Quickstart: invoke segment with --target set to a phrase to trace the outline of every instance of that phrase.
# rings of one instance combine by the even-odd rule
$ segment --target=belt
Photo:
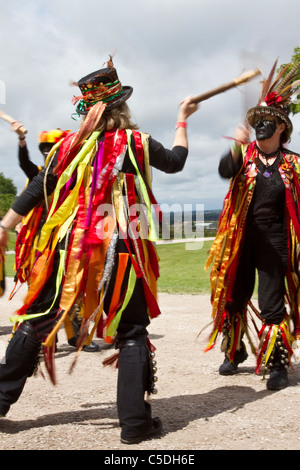
[[[116,345],[115,348],[117,349],[125,347],[136,346],[148,346],[147,341],[147,336],[138,336],[138,337],[127,339],[121,339],[116,341]]]

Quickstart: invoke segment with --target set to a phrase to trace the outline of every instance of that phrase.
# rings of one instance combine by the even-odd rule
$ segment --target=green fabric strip
[[[116,314],[114,318],[108,327],[107,332],[107,336],[112,337],[116,334],[117,329],[121,319],[122,314],[124,310],[127,306],[132,296],[135,286],[137,277],[134,268],[132,264],[131,266],[129,276],[128,286],[127,289],[124,301],[121,308]]]
[[[27,320],[47,315],[51,310],[58,296],[59,291],[62,281],[64,269],[65,257],[65,250],[60,250],[59,255],[60,253],[60,258],[58,270],[56,278],[56,290],[54,298],[52,303],[48,310],[44,312],[40,313],[31,314],[19,315],[14,315],[10,317],[10,321],[14,323],[21,323]]]

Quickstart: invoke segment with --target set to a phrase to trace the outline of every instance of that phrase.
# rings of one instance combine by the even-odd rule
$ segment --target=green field
[[[194,250],[186,249],[186,244],[182,243],[158,245],[157,249],[160,260],[160,277],[158,283],[158,288],[160,292],[173,293],[185,293],[190,294],[209,293],[209,271],[205,271],[204,267],[208,251],[211,245],[211,241],[203,242],[203,248]],[[11,277],[14,275],[13,267],[14,265],[14,254],[7,254],[5,265],[6,276]],[[189,248],[193,245],[189,242],[188,246]],[[194,247],[198,247],[197,242]]]
[[[14,255],[12,254],[6,254],[5,259],[5,275],[8,277],[13,277],[15,272],[14,271]]]
[[[187,250],[185,243],[158,245],[157,248],[160,259],[160,277],[158,283],[159,292],[189,294],[209,293],[210,288],[209,281],[209,272],[204,269],[205,264],[212,241],[205,241],[201,249],[191,250]],[[198,245],[196,241],[195,247]],[[189,248],[192,245],[188,244]]]

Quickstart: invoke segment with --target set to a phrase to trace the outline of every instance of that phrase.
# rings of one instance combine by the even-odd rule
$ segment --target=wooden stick
[[[255,69],[257,70],[252,70],[245,73],[241,75],[236,78],[231,82],[222,85],[216,88],[197,96],[193,97],[191,101],[193,102],[191,103],[198,103],[208,99],[216,95],[243,84],[254,78],[262,73],[260,69]]]
[[[12,124],[17,121],[15,120],[17,119],[13,119],[13,118],[2,111],[0,109],[0,118],[1,118],[6,121]],[[23,134],[27,134],[27,129],[22,126],[21,125],[19,129]]]

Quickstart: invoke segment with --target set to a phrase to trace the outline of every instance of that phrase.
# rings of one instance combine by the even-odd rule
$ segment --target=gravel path
[[[121,444],[115,399],[117,370],[102,367],[102,360],[113,352],[102,341],[96,339],[102,349],[96,353],[82,352],[73,373],[68,373],[75,354],[74,349],[67,344],[64,331],[60,331],[56,362],[58,383],[55,387],[40,374],[28,380],[21,398],[11,409],[6,418],[0,421],[1,440],[0,450],[105,450],[109,451],[130,450],[164,451],[169,450],[244,450],[300,449],[299,423],[300,419],[299,397],[300,367],[296,366],[290,373],[290,387],[279,392],[268,392],[262,377],[254,374],[255,360],[251,355],[240,368],[240,373],[232,377],[223,377],[218,374],[218,368],[223,359],[218,344],[210,353],[203,353],[209,328],[197,339],[198,332],[210,322],[209,296],[172,295],[160,294],[159,299],[163,314],[152,322],[149,329],[151,342],[157,347],[158,377],[158,394],[152,398],[153,416],[160,416],[163,422],[164,432],[161,438],[151,440],[132,446]],[[11,302],[5,296],[0,299],[0,348],[7,344],[11,328],[8,317],[20,303],[24,293],[21,289]]]

